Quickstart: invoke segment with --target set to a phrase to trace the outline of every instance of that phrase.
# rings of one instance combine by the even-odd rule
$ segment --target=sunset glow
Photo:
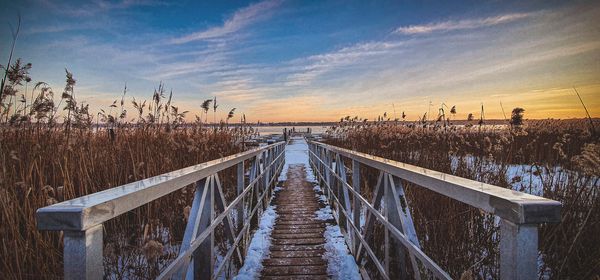
[[[313,2],[274,0],[247,2],[231,1],[197,4],[193,1],[167,2],[149,0],[129,1],[25,1],[2,1],[0,10],[5,21],[15,22],[17,11],[21,14],[22,26],[14,55],[34,64],[30,74],[34,82],[46,81],[59,93],[64,86],[64,68],[71,70],[76,80],[75,93],[79,100],[91,104],[92,112],[107,107],[122,94],[124,85],[128,88],[127,99],[151,99],[153,90],[161,82],[173,93],[175,105],[189,111],[188,120],[200,114],[202,101],[216,96],[219,103],[218,119],[225,118],[229,109],[235,107],[251,121],[334,121],[347,115],[373,119],[385,112],[392,118],[405,112],[408,120],[415,120],[430,110],[435,113],[442,103],[457,107],[456,119],[464,119],[469,112],[478,116],[483,103],[487,118],[503,118],[500,101],[508,115],[513,107],[524,107],[526,118],[582,118],[586,115],[573,87],[579,92],[592,117],[600,117],[600,7],[595,1],[543,2],[464,2],[460,3],[387,1],[374,2],[320,1]],[[0,64],[7,62],[11,35],[9,25],[0,27]]]

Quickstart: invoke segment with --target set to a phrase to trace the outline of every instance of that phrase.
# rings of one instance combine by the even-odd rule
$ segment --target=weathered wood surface
[[[278,215],[273,231],[269,257],[263,261],[262,279],[328,279],[327,270],[327,262],[322,257],[325,251],[324,246],[325,241],[323,235],[325,228],[325,222],[316,219],[315,211],[321,208],[318,202],[313,189],[313,185],[306,180],[306,171],[303,165],[291,165],[288,170],[287,177],[282,190],[277,193],[273,201]]]

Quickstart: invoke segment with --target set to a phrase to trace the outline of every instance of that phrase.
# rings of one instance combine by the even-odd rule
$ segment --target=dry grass
[[[429,126],[382,121],[374,123],[358,122],[347,119],[331,129],[328,143],[500,186],[532,193],[563,202],[562,223],[557,225],[543,225],[540,230],[541,275],[557,279],[588,279],[600,275],[600,239],[597,234],[600,230],[600,196],[599,189],[600,151],[600,140],[592,134],[587,120],[560,121],[556,120],[529,121],[526,126],[511,130],[486,127]],[[467,271],[474,271],[477,278],[498,278],[498,234],[497,221],[491,216],[471,207],[407,182],[406,187],[418,235],[425,251],[429,255],[454,277],[458,278]],[[369,197],[376,180],[374,170],[364,170],[364,196]],[[377,240],[371,240],[374,244],[378,244]]]
[[[36,227],[35,213],[38,208],[200,163],[242,151],[241,141],[250,131],[237,127],[229,130],[223,123],[218,127],[211,128],[204,126],[200,116],[195,123],[185,123],[186,112],[182,112],[173,104],[172,93],[166,95],[163,83],[153,92],[151,101],[138,101],[126,97],[127,88],[119,99],[96,115],[92,114],[86,104],[78,103],[75,97],[76,83],[72,73],[66,71],[66,86],[61,95],[55,96],[53,89],[43,82],[30,86],[28,72],[32,65],[17,61],[8,69],[0,100],[0,236],[2,241],[0,249],[0,270],[4,278],[11,279],[61,278],[62,272],[62,232],[39,232]],[[185,188],[105,223],[105,273],[115,278],[154,278],[163,266],[176,255],[186,222],[185,210],[191,203],[193,189]],[[232,176],[224,176],[223,182],[228,184]],[[226,189],[226,194],[231,199],[231,189]]]
[[[215,131],[184,129],[167,132],[157,129],[127,129],[117,130],[114,142],[105,132],[95,133],[88,131],[74,131],[71,141],[66,141],[62,130],[50,129],[2,129],[0,136],[0,160],[1,164],[0,201],[2,226],[0,230],[3,245],[0,266],[4,276],[12,279],[21,277],[47,275],[50,279],[62,274],[62,249],[60,234],[40,232],[36,229],[34,215],[38,208],[61,201],[70,199],[214,159],[240,151],[241,147],[235,144],[234,134],[228,131]],[[168,228],[174,240],[181,240],[181,230],[185,227],[184,208],[191,203],[191,195],[181,192],[177,193],[146,206],[141,209],[107,224],[107,232],[116,227],[123,228],[131,225],[127,232],[136,236],[151,236],[145,240],[158,239],[160,229]],[[106,243],[110,245],[112,237],[108,234]],[[115,251],[109,248],[108,258]]]

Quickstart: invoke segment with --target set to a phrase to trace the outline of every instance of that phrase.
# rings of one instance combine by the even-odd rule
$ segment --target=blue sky
[[[600,4],[596,1],[460,1],[294,1],[290,0],[244,1],[164,1],[142,0],[105,1],[3,1],[0,11],[5,24],[0,26],[0,63],[6,63],[10,39],[8,22],[15,23],[17,11],[22,15],[22,30],[17,44],[16,55],[33,64],[31,75],[34,81],[47,81],[59,93],[64,86],[64,67],[73,72],[77,81],[76,94],[79,100],[90,103],[95,110],[108,106],[118,97],[127,82],[129,97],[148,99],[161,80],[173,92],[176,105],[197,115],[203,100],[217,95],[223,115],[234,106],[252,121],[295,121],[336,120],[345,115],[373,118],[379,114],[406,111],[410,121],[428,111],[428,103],[458,105],[459,117],[478,110],[483,102],[490,117],[501,117],[500,101],[509,109],[518,106],[525,107],[527,117],[584,117],[583,112],[572,90],[575,85],[595,116],[600,116]]]

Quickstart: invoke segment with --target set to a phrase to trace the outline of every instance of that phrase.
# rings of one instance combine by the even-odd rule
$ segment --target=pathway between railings
[[[300,278],[322,279],[327,277],[327,261],[323,259],[325,239],[323,235],[325,230],[325,222],[317,219],[315,213],[320,207],[313,189],[313,185],[306,181],[305,167],[301,165],[292,165],[287,172],[287,179],[283,185],[283,189],[276,194],[273,203],[277,208],[277,217],[272,234],[272,243],[269,257],[263,261],[262,275],[264,279],[271,279],[286,276],[292,276]]]
[[[255,278],[259,276],[263,279],[360,279],[358,268],[349,252],[342,234],[332,215],[331,210],[320,188],[316,183],[308,158],[308,145],[302,137],[293,137],[285,148],[285,165],[279,178],[280,184],[275,190],[271,201],[272,213],[268,212],[261,218],[260,227],[250,246],[250,252],[246,259],[251,255],[260,255],[260,266],[256,260],[248,261],[240,271],[239,279]],[[264,254],[255,254],[262,250]]]

